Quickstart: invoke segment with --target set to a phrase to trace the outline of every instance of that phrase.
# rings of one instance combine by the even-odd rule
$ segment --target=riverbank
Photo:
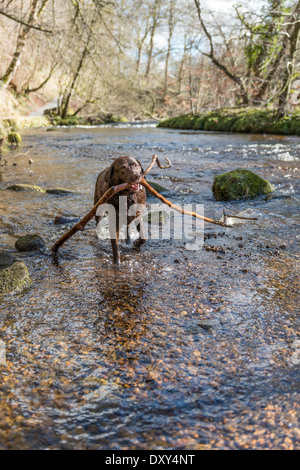
[[[268,109],[238,108],[224,108],[201,114],[194,114],[190,113],[161,121],[157,126],[163,128],[184,129],[214,131],[248,133],[288,135],[300,135],[300,111],[294,112],[293,114],[284,116],[276,120],[276,111]]]
[[[110,124],[122,124],[129,123],[129,121],[126,117],[117,115],[109,114],[103,117],[97,116],[80,117],[72,115],[68,115],[66,118],[62,118],[56,115],[45,114],[40,116],[22,116],[10,119],[0,119],[0,145],[4,143],[21,144],[21,135],[18,133],[24,129],[32,128],[70,126],[70,127],[79,126],[98,126]]]
[[[6,143],[19,144],[21,143],[21,137],[18,131],[28,128],[37,128],[46,127],[50,125],[49,120],[44,116],[36,116],[34,117],[28,116],[19,117],[10,119],[0,119],[0,146]]]

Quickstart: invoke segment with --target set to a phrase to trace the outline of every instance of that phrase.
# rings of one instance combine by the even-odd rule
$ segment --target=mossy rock
[[[56,119],[56,121],[57,125],[62,126],[75,126],[80,124],[79,118],[69,116],[71,117],[61,118]]]
[[[108,123],[125,123],[129,122],[127,118],[123,116],[118,115],[108,114],[105,118],[105,122]]]
[[[31,282],[29,275],[28,270],[26,266],[23,262],[17,261],[10,266],[0,271],[0,296],[11,294],[15,294],[20,292],[26,288],[30,286]]]
[[[220,201],[239,200],[254,198],[260,195],[271,193],[274,189],[272,185],[267,180],[263,179],[251,171],[246,169],[238,169],[219,175],[215,177],[212,189],[215,198]]]
[[[9,142],[16,145],[20,145],[22,142],[22,140],[21,135],[17,132],[10,132],[9,134],[8,132],[7,138],[8,142]]]
[[[88,124],[87,120],[84,118],[73,115],[67,115],[67,117],[63,118],[62,118],[59,116],[54,116],[52,119],[52,123],[54,126],[54,122],[55,120],[55,125],[60,126],[73,126],[84,125]]]
[[[168,189],[160,185],[159,184],[152,181],[147,181],[150,186],[156,191],[161,194],[168,193],[169,191]],[[152,196],[152,194],[146,190],[147,196]]]
[[[38,186],[26,184],[15,184],[6,188],[7,190],[22,191],[33,191],[38,192],[45,193],[45,190],[44,190]]]
[[[97,116],[90,116],[86,118],[86,121],[87,125],[92,125],[96,126],[105,124],[104,123],[104,121],[101,117]]]
[[[16,249],[21,252],[25,252],[42,250],[45,248],[45,244],[43,239],[37,234],[30,234],[21,237],[16,241],[15,246]]]

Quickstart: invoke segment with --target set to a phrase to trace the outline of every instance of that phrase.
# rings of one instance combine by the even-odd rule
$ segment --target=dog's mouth
[[[142,186],[138,183],[134,184],[133,183],[130,187],[130,190],[135,191],[133,192],[138,191],[139,191],[141,187]]]

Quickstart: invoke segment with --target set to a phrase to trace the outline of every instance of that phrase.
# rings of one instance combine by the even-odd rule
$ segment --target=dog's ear
[[[144,174],[144,170],[139,160],[137,160],[137,161],[141,168],[142,172],[142,174]]]
[[[106,174],[105,181],[110,185],[108,186],[113,186],[114,184],[113,178],[114,176],[114,165],[112,164],[108,171],[107,176]]]
[[[114,166],[112,163],[109,173],[109,180],[110,186],[113,186],[114,184]]]

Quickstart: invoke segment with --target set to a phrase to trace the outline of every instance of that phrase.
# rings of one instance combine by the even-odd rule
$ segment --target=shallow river
[[[0,302],[0,337],[6,347],[6,364],[0,367],[0,449],[296,449],[299,444],[299,374],[300,352],[299,329],[299,220],[300,198],[299,172],[300,138],[289,137],[177,131],[150,127],[108,127],[93,129],[26,130],[23,134],[23,145],[6,156],[8,163],[0,172],[0,189],[15,183],[35,184],[43,188],[64,187],[77,193],[65,196],[31,192],[0,191],[0,249],[11,250],[27,264],[33,282],[29,290]],[[68,227],[53,224],[57,215],[84,216],[92,206],[96,175],[116,157],[129,154],[138,158],[146,168],[154,153],[171,158],[172,167],[164,171],[155,166],[147,178],[169,189],[168,199],[177,204],[190,203],[204,204],[206,216],[220,219],[224,206],[229,213],[243,212],[258,219],[227,228],[205,224],[204,248],[194,251],[188,250],[183,242],[172,240],[149,240],[138,252],[122,243],[120,271],[112,266],[110,242],[96,238],[94,222],[90,222],[84,232],[75,235],[62,247],[57,258],[51,256],[50,247]],[[235,168],[249,168],[270,181],[276,188],[272,198],[224,204],[214,200],[211,189],[214,176]],[[48,248],[42,253],[17,253],[13,245],[18,237],[28,233],[40,233]]]

